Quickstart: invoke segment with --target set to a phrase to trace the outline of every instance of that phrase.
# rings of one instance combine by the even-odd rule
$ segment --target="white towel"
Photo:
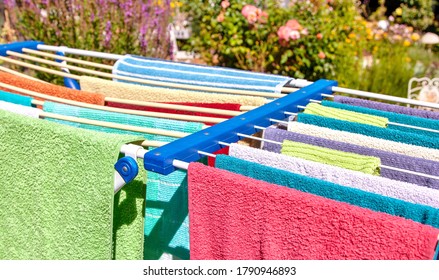
[[[0,101],[0,109],[22,115],[28,116],[34,118],[39,118],[40,114],[42,110],[37,108],[20,105],[8,102],[2,101]]]
[[[408,183],[362,173],[320,163],[270,152],[237,144],[231,144],[229,151],[229,155],[233,157],[288,171],[345,186],[410,202],[429,206],[439,208],[439,190],[429,188]]]
[[[288,130],[294,132],[341,142],[354,144],[357,145],[381,150],[413,157],[423,158],[428,160],[439,161],[439,150],[435,149],[429,148],[387,140],[354,133],[341,131],[297,122],[290,122],[288,126]]]

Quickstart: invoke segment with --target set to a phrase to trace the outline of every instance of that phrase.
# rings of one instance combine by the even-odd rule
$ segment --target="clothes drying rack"
[[[143,158],[143,163],[145,170],[165,175],[172,173],[177,169],[187,169],[189,163],[197,161],[206,156],[214,156],[214,152],[244,138],[252,138],[252,135],[268,127],[274,123],[283,123],[285,119],[298,113],[301,108],[311,102],[317,102],[325,98],[331,98],[336,93],[340,93],[413,105],[439,109],[439,104],[420,101],[339,87],[336,81],[323,79],[313,82],[301,79],[292,79],[288,86],[300,88],[299,90],[274,100],[269,103],[220,123],[169,143],[147,153],[143,148],[132,144],[124,145],[121,150],[126,156],[120,159],[115,165],[118,183],[120,186],[134,179],[138,173],[136,158]],[[23,48],[56,52],[60,57],[67,53],[113,60],[121,59],[123,55],[110,54],[99,52],[82,50],[65,47],[49,46],[37,41],[26,41],[0,45],[0,56],[7,56],[9,51],[22,53]],[[69,78],[64,78],[65,86],[71,88],[77,89],[76,81]],[[439,246],[437,246],[435,259],[439,258]],[[61,68],[63,61],[57,60]],[[61,70],[69,72],[66,68]]]

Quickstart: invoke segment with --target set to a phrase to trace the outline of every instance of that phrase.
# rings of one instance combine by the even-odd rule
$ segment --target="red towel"
[[[189,115],[208,117],[223,118],[229,119],[234,116],[228,116],[206,113],[194,112],[171,109],[156,108],[152,107],[135,105],[125,104],[113,102],[107,102],[106,105],[112,107],[122,108],[135,110],[146,111],[167,113]],[[173,102],[168,104],[184,105],[189,106],[219,109],[236,111],[240,111],[241,104],[225,103],[176,103]],[[214,125],[211,123],[204,123],[207,125]]]
[[[99,105],[105,105],[105,96],[101,94],[82,91],[68,88],[61,86],[36,81],[21,77],[11,74],[3,72],[0,72],[0,82],[4,83],[25,89],[37,92],[44,94],[66,99],[87,103]],[[0,89],[10,92],[15,92],[11,90],[4,88],[0,87]],[[16,92],[17,93],[27,95],[20,92]],[[42,98],[34,98],[40,100]]]
[[[253,179],[216,168],[208,167],[198,163],[191,163],[188,172],[188,182],[191,259],[306,259],[418,259],[429,260],[433,258],[439,230],[431,227],[402,218],[369,210],[280,186]]]

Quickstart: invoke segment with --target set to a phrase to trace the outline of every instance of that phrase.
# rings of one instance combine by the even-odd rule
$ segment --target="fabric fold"
[[[439,162],[404,155],[347,143],[308,135],[269,127],[264,132],[263,138],[269,140],[280,142],[286,140],[292,140],[298,142],[305,143],[336,150],[380,158],[383,165],[430,175],[439,176]],[[430,178],[423,176],[401,171],[393,170],[386,168],[381,168],[380,173],[382,177],[428,187],[430,188],[439,189],[439,180]],[[270,142],[265,142],[262,149],[277,153],[281,153],[281,146]]]
[[[348,110],[360,113],[368,114],[388,118],[389,121],[388,128],[403,131],[414,133],[422,134],[431,137],[435,137],[439,136],[439,133],[397,125],[398,124],[414,126],[422,128],[430,129],[439,131],[439,121],[401,114],[397,113],[389,112],[357,106],[323,100],[321,104],[325,107],[337,108],[339,109]]]
[[[151,87],[143,85],[138,85],[111,81],[92,77],[81,76],[80,80],[81,88],[88,91],[103,94],[107,97],[141,101],[158,102],[169,102],[220,103],[232,103],[251,106],[258,106],[266,104],[266,98],[223,94],[209,94],[202,92],[165,88]]]
[[[285,76],[253,72],[223,67],[199,65],[138,56],[126,55],[115,63],[113,67],[113,74],[117,75],[156,81],[182,84],[198,86],[206,86],[214,88],[223,88],[254,91],[262,91],[267,92],[280,93],[283,86],[293,79]],[[114,80],[126,83],[132,82],[118,79]]]
[[[439,120],[439,112],[423,110],[404,106],[390,104],[374,101],[343,96],[338,95],[334,95],[334,102],[346,104],[384,111],[397,113],[431,119]]]
[[[305,107],[304,113],[318,116],[325,117],[352,122],[370,125],[386,128],[388,124],[388,119],[384,117],[380,117],[369,114],[350,111],[351,110],[346,110],[339,108],[334,108],[323,106],[321,106],[325,103],[322,102],[322,105],[318,104],[314,103],[310,103]]]
[[[327,181],[336,184],[390,197],[417,204],[427,205],[435,208],[439,208],[439,190],[420,186],[417,185],[362,173],[324,164],[287,156],[266,151],[235,144],[232,145],[229,152],[230,156],[243,160],[252,162],[310,177]]]
[[[423,135],[395,130],[391,130],[374,126],[343,121],[331,118],[322,117],[303,113],[298,115],[298,122],[320,126],[337,130],[350,132],[369,136],[387,140],[430,148],[439,149],[439,137],[430,137]]]
[[[121,145],[141,139],[137,137],[105,134],[65,126],[43,120],[30,118],[0,110],[0,142],[2,142],[0,171],[3,175],[0,190],[0,259],[80,259],[85,260],[100,259],[141,259],[143,251],[143,232],[144,178],[137,177],[134,181],[126,185],[118,194],[114,195],[114,165],[119,156]]]
[[[0,82],[25,89],[48,95],[65,99],[73,100],[81,102],[99,105],[105,105],[105,96],[98,93],[94,93],[83,90],[76,90],[52,84],[31,80],[26,78],[3,72],[0,72]],[[3,89],[7,91],[15,92],[15,91],[3,88],[0,85],[0,89]],[[39,100],[42,98],[34,98]]]
[[[438,230],[409,220],[369,210],[280,186],[253,179],[215,168],[207,167],[197,163],[189,165],[189,205],[191,252],[191,259],[229,259],[275,259],[279,260],[306,259],[432,259],[437,241]],[[297,181],[296,184],[303,185],[304,181]]]
[[[34,118],[39,118],[40,115],[42,111],[41,109],[15,104],[9,102],[1,101],[0,99],[0,110],[4,110],[18,114]]]
[[[368,174],[380,176],[380,164],[381,166],[380,158],[369,156],[365,156],[348,152],[343,152],[331,149],[294,141],[284,140],[282,146],[281,153],[288,156],[300,158],[312,161],[335,166]]]

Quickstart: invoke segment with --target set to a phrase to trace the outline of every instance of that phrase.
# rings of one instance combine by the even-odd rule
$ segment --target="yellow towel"
[[[266,104],[266,99],[261,97],[255,97],[239,95],[219,94],[192,91],[153,87],[116,82],[93,77],[81,76],[80,80],[81,90],[104,94],[107,97],[154,102],[188,102],[211,103],[230,103],[239,104],[247,106],[260,106]]]

